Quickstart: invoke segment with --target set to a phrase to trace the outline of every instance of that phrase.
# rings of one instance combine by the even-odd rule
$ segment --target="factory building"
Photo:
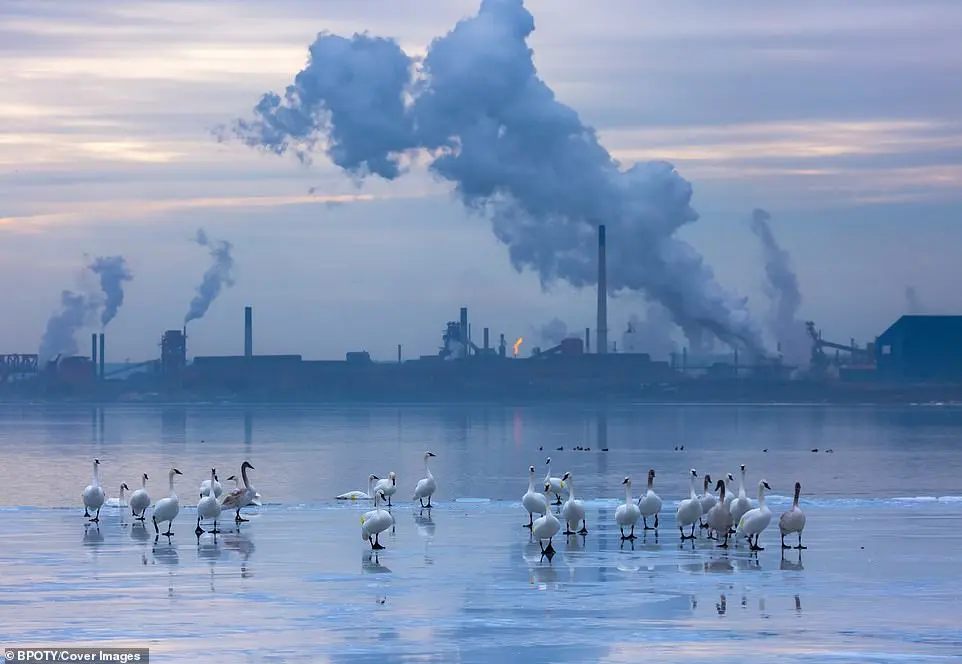
[[[956,382],[962,379],[962,316],[903,315],[877,338],[875,345],[877,371],[880,379],[901,382]]]

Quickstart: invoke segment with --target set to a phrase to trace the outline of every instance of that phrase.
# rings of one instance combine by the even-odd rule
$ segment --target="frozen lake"
[[[173,409],[125,408],[98,410],[0,408],[0,451],[4,459],[4,490],[0,496],[0,601],[3,645],[148,645],[156,662],[189,660],[343,662],[696,662],[728,657],[814,662],[951,661],[962,649],[962,625],[956,615],[962,584],[956,568],[962,552],[959,411],[944,409],[665,408],[605,411],[537,409]],[[738,475],[738,463],[746,463],[751,486],[763,475],[773,487],[773,525],[761,536],[765,551],[720,550],[704,539],[680,544],[672,507],[687,491],[686,469]],[[522,525],[528,519],[520,505],[530,463],[542,470],[549,453],[554,476],[572,470],[587,506],[589,535],[555,539],[555,558],[544,560]],[[101,479],[111,499],[123,480],[133,488],[144,471],[154,500],[166,494],[166,472],[173,464],[185,473],[176,483],[183,507],[170,540],[134,524],[125,510],[104,507],[99,526],[86,524],[80,499],[94,455],[102,459]],[[238,530],[229,517],[220,536],[193,536],[198,484],[213,465],[223,481],[246,458],[256,467],[250,477],[265,501]],[[360,535],[360,516],[371,504],[333,501],[335,494],[362,487],[368,472],[398,472],[394,532],[381,539],[387,548],[374,557]],[[657,469],[656,487],[666,501],[659,532],[622,545],[613,518],[627,473],[641,489],[648,467]],[[802,482],[806,551],[780,550],[776,523],[796,479]],[[423,471],[421,456],[426,448],[439,455],[431,463],[439,488],[430,514],[407,500]]]

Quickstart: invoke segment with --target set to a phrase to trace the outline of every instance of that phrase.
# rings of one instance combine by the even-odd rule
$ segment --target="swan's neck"
[[[762,508],[765,506],[765,500],[764,487],[760,485],[758,489],[758,497],[759,507]]]
[[[143,478],[142,476],[142,488],[145,489],[146,487],[146,478]]]
[[[697,495],[695,489],[695,481],[693,476],[690,476],[690,497],[693,498],[697,498]]]
[[[250,489],[250,486],[247,474],[247,467],[243,465],[242,470],[242,477],[245,487],[245,488]]]
[[[210,482],[210,489],[209,496],[214,497],[215,497],[214,492],[214,488],[216,480],[215,475],[212,471]]]
[[[427,478],[433,478],[433,476],[429,468],[429,458],[426,457],[424,461],[425,473]]]
[[[632,501],[631,500],[631,489],[630,484],[626,484],[626,505],[630,505]]]
[[[119,490],[119,501],[122,502],[124,497],[124,488],[122,485]]]
[[[100,486],[99,475],[99,469],[98,464],[93,464],[93,486]]]
[[[745,482],[746,472],[743,468],[740,475],[739,490],[739,497],[745,497]]]
[[[535,474],[532,470],[529,475],[529,482],[528,493],[535,493]]]
[[[374,505],[375,511],[380,511],[380,492],[376,492],[374,496]]]
[[[575,501],[575,488],[573,482],[573,480],[570,476],[567,481],[569,497],[570,500]]]
[[[169,491],[171,496],[175,496],[174,485],[174,480],[175,474],[172,470],[169,473]]]
[[[724,483],[723,483],[720,490],[720,496],[719,500],[724,503],[726,492],[726,487]]]
[[[374,478],[369,477],[368,486],[368,494],[371,495],[373,494],[373,487],[375,482]],[[375,496],[374,495],[375,502],[377,501],[377,497]]]
[[[800,488],[797,488],[795,491],[793,503],[793,509],[798,509],[798,505],[800,493]]]
[[[653,488],[653,478],[649,476],[647,483],[647,488],[650,492]]]

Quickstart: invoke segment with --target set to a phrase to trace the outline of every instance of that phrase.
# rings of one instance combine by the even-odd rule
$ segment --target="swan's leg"
[[[656,512],[654,524],[654,529],[658,530],[657,529],[659,524],[658,515]]]
[[[100,508],[98,508],[96,513],[94,517],[90,519],[90,521],[95,523],[99,523],[99,516]]]
[[[174,534],[171,530],[172,526],[172,521],[168,521],[168,527],[167,531],[163,534],[168,537],[172,536]]]
[[[635,524],[632,524],[629,535],[628,539],[631,540],[637,539],[634,532],[635,528]]]
[[[582,519],[582,527],[579,531],[579,534],[586,535],[588,532],[586,525],[586,519]]]
[[[374,542],[372,546],[373,551],[374,550],[381,550],[385,548],[383,545],[380,545],[379,540],[379,533],[377,533],[374,538]]]
[[[801,550],[802,549],[807,549],[807,547],[802,545],[801,542],[802,531],[799,531],[798,536],[798,546],[794,548]]]
[[[215,517],[213,525],[213,530],[209,531],[215,535],[219,533],[221,533],[220,532],[217,527],[217,520]]]
[[[431,501],[432,497],[430,494],[428,497],[428,501],[426,506],[427,508],[431,508],[432,506]]]
[[[571,535],[575,534],[575,532],[571,530],[571,528],[570,524],[566,519],[565,524],[565,531],[562,533],[565,535]]]
[[[643,515],[643,529],[646,531],[651,529],[647,524],[647,517]]]
[[[525,525],[524,526],[524,527],[529,528],[533,528],[533,513],[529,513],[529,524]]]
[[[85,518],[89,518],[90,516],[88,508],[87,508],[85,504],[85,511],[84,516]]]
[[[720,548],[728,548],[728,542],[729,536],[726,529],[726,531],[724,540],[721,544],[717,545],[719,549]]]
[[[695,524],[693,523],[691,527],[691,532],[689,540],[690,539],[695,539]]]
[[[556,493],[556,501],[552,504],[556,505],[560,505],[562,504],[561,495]]]
[[[781,533],[781,548],[784,549],[789,549],[793,548],[791,546],[786,544],[784,539],[785,535]]]
[[[625,535],[623,527],[620,527],[620,532],[622,541],[623,540],[628,538]]]
[[[159,529],[157,521],[155,515],[152,519],[155,529],[155,534],[159,534]]]
[[[196,528],[195,530],[195,534],[199,537],[204,531],[201,527],[201,519],[200,515],[198,515]]]
[[[236,523],[245,522],[250,521],[240,516],[240,508],[238,507],[236,511],[235,521]]]
[[[389,497],[388,495],[388,501],[387,506],[390,507],[392,506],[391,499],[390,495]]]

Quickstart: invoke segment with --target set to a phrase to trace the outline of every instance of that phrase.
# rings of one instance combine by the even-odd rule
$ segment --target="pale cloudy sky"
[[[486,220],[465,213],[447,185],[419,172],[393,182],[369,179],[360,188],[320,155],[311,166],[212,139],[211,128],[249,114],[263,92],[283,89],[306,62],[307,48],[321,30],[348,35],[358,30],[395,38],[413,54],[477,9],[478,0],[312,0],[185,2],[4,0],[0,5],[0,278],[3,282],[0,352],[34,352],[62,289],[82,289],[80,270],[94,256],[123,254],[134,272],[123,307],[108,329],[110,360],[155,357],[162,330],[179,326],[210,259],[190,239],[199,227],[234,244],[236,281],[189,330],[191,354],[238,353],[243,349],[243,305],[255,306],[255,351],[332,359],[361,348],[387,360],[400,342],[408,355],[435,352],[443,325],[467,304],[476,327],[534,340],[534,330],[557,316],[574,328],[594,327],[594,295],[558,284],[545,294],[534,275],[516,273]],[[767,313],[760,248],[747,223],[754,207],[767,209],[777,239],[792,255],[804,298],[800,315],[817,321],[828,337],[866,339],[879,333],[906,308],[905,288],[913,285],[926,312],[958,313],[962,246],[962,3],[952,0],[779,3],[697,1],[683,4],[629,0],[526,0],[537,26],[530,41],[541,76],[622,162],[668,159],[692,185],[699,218],[683,235],[703,254],[724,287],[747,298],[760,320]],[[630,315],[645,308],[627,296],[609,305],[613,340]]]

